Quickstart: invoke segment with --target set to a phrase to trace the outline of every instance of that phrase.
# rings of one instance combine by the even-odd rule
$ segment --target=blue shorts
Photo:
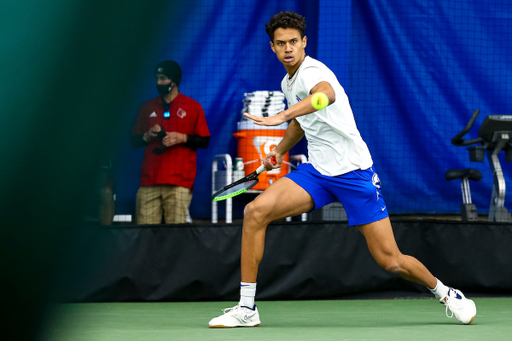
[[[333,177],[320,174],[311,164],[305,163],[298,166],[297,170],[290,173],[285,176],[296,183],[310,194],[315,204],[315,209],[318,209],[339,199],[346,211],[349,225],[361,225],[370,223],[389,217],[384,200],[381,194],[381,187],[379,177],[373,170],[373,166],[365,170],[357,170]]]

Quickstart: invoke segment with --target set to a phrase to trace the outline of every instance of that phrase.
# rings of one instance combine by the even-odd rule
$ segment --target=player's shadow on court
[[[306,318],[290,319],[287,318],[283,319],[276,318],[263,321],[261,327],[268,328],[335,328],[400,328],[425,326],[458,325],[463,326],[454,317],[450,319],[441,315],[434,318],[428,315],[417,314],[413,319],[407,311],[402,314],[407,316],[408,320],[404,321],[401,315],[392,314],[376,316],[363,316],[356,314],[335,315],[328,319],[325,319],[325,316],[311,316]],[[479,323],[471,323],[474,325]]]

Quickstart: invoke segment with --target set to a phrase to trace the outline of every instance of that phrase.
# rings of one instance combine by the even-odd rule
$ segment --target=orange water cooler
[[[262,163],[262,161],[270,151],[274,149],[284,136],[288,124],[286,123],[274,127],[259,126],[250,121],[242,121],[238,123],[238,132],[232,135],[238,139],[238,157],[243,158],[245,175],[248,175],[257,169]],[[252,189],[257,190],[263,190],[280,178],[288,173],[289,152],[284,157],[284,161],[281,168],[264,172],[259,175],[259,183]]]

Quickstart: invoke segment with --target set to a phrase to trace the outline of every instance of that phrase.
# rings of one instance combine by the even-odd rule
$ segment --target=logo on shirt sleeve
[[[184,110],[180,108],[177,113],[177,116],[183,119],[186,115],[187,114]]]

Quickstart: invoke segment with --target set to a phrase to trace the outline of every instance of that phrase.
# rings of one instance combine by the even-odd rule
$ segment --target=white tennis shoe
[[[228,308],[222,310],[224,314],[209,321],[209,328],[222,328],[245,327],[255,327],[260,325],[260,320],[258,311],[256,306],[252,309],[238,304],[234,307]]]
[[[446,307],[446,316],[450,318],[454,316],[462,323],[468,325],[472,323],[476,315],[476,306],[473,300],[467,299],[460,290],[454,289],[450,287],[448,293],[445,297],[440,299],[440,303],[444,304]],[[451,315],[448,314],[448,309],[451,313]]]

